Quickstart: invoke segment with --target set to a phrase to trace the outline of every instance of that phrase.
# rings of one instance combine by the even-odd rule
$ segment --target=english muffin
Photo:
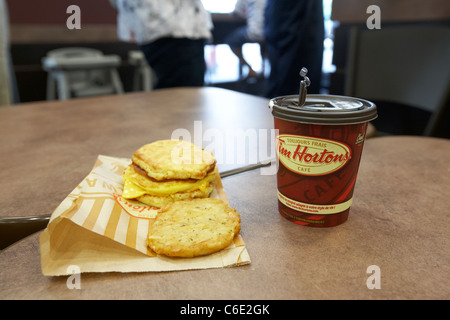
[[[214,188],[214,184],[218,173],[215,165],[216,161],[211,152],[206,151],[191,143],[183,141],[173,140],[161,140],[144,146],[138,149],[134,154],[132,158],[132,164],[125,169],[122,178],[124,182],[124,187],[122,195],[124,199],[134,199],[154,207],[160,208],[171,202],[181,200],[196,198],[208,198]]]
[[[176,140],[161,140],[143,146],[135,152],[132,159],[133,163],[140,167],[150,177],[158,181],[170,179],[202,179],[215,168],[216,160],[212,153],[203,149],[198,146],[186,141]]]

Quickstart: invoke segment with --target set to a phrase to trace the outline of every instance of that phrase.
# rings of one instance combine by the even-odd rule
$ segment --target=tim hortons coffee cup
[[[284,217],[297,224],[313,227],[330,227],[339,225],[346,221],[348,217],[353,198],[353,193],[364,143],[368,122],[378,117],[375,104],[366,100],[343,96],[321,95],[306,95],[306,88],[310,82],[303,71],[305,80],[301,82],[300,94],[293,96],[284,96],[272,99],[270,105],[274,119],[275,129],[279,131],[276,140],[276,145],[278,165],[277,180],[277,189],[279,213]]]

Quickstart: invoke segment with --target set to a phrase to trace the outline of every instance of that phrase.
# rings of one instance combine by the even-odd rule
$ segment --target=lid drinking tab
[[[311,83],[310,79],[306,76],[308,72],[308,69],[304,67],[300,70],[300,76],[304,78],[300,83],[299,95],[298,106],[302,106],[305,104],[307,93],[307,87],[309,87]]]

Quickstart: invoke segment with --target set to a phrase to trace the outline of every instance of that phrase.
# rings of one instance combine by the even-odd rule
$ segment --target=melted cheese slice
[[[174,193],[192,191],[199,189],[200,191],[205,192],[209,185],[215,179],[215,175],[209,175],[205,178],[201,180],[194,182],[185,182],[181,180],[178,180],[177,183],[172,183],[169,185],[164,186],[163,182],[159,186],[152,188],[142,186],[137,183],[133,181],[125,174],[123,178],[124,182],[124,187],[122,196],[126,199],[133,199],[142,196],[146,194],[156,196],[167,196]]]
[[[146,192],[143,188],[142,188],[135,184],[129,180],[125,180],[124,185],[123,194],[122,192],[122,197],[126,199],[133,199],[141,196],[147,193]]]

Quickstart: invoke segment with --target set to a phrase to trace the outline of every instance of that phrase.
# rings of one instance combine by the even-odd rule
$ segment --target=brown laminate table
[[[450,267],[450,210],[448,206],[450,177],[450,140],[420,137],[384,137],[368,139],[365,144],[349,220],[334,228],[317,229],[296,225],[280,216],[277,207],[275,174],[265,175],[258,169],[224,178],[222,182],[231,205],[237,209],[242,219],[242,233],[252,263],[241,267],[154,273],[81,273],[81,290],[67,288],[67,277],[46,277],[40,272],[39,231],[0,252],[0,299],[9,299],[446,299],[450,298],[449,276]],[[0,109],[1,155],[1,216],[45,215],[50,213],[90,170],[98,154],[128,157],[141,145],[153,140],[168,138],[177,127],[194,133],[194,121],[202,120],[203,130],[214,129],[220,131],[272,129],[272,117],[267,107],[267,100],[221,89],[208,88],[194,89],[185,88],[109,97],[24,105]],[[222,170],[242,166],[231,161],[222,165]],[[376,275],[379,288],[371,288],[371,278]]]
[[[149,93],[138,93],[87,99],[78,99],[62,102],[39,102],[0,108],[0,137],[1,141],[0,184],[2,192],[0,211],[0,217],[11,216],[28,216],[49,214],[91,170],[99,154],[117,157],[130,158],[136,149],[147,143],[161,139],[177,138],[181,134],[195,142],[202,139],[205,147],[215,143],[214,138],[219,134],[229,132],[233,138],[250,131],[255,133],[273,127],[273,119],[270,112],[267,99],[217,88],[182,88],[178,89],[157,90]],[[250,162],[250,155],[238,160],[237,150],[233,162],[222,156],[218,166],[221,171],[239,167]],[[237,141],[233,145],[237,148]]]

